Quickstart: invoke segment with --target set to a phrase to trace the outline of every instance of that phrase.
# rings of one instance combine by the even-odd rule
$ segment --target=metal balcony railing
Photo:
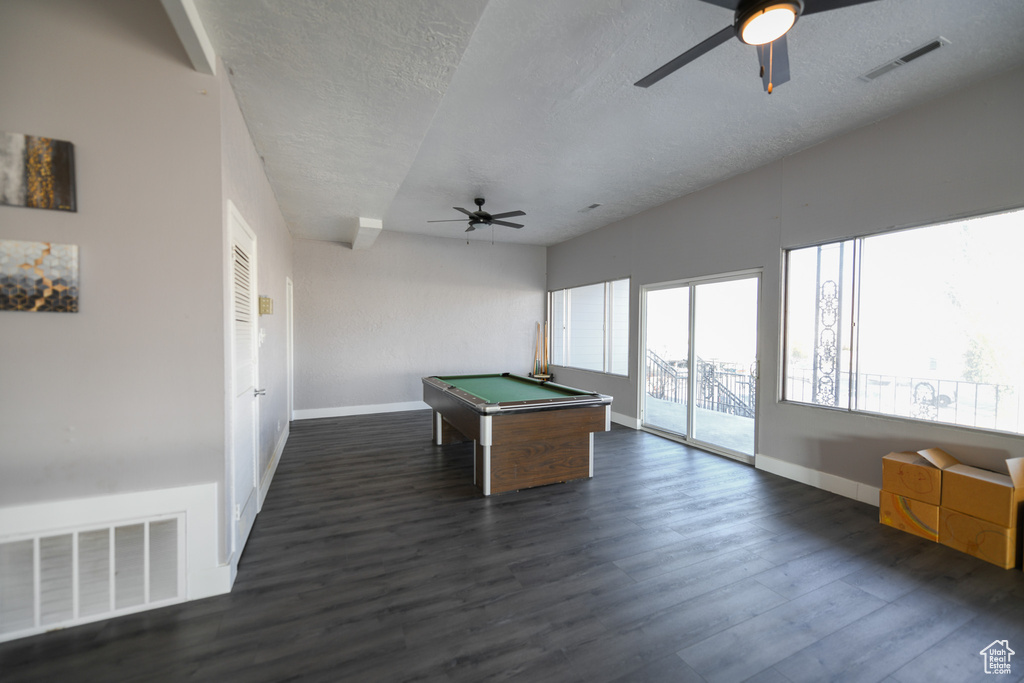
[[[694,406],[722,413],[754,418],[756,405],[756,379],[753,372],[744,371],[738,364],[704,360],[698,357],[696,361],[699,386],[695,387]],[[646,389],[648,396],[674,403],[686,403],[688,395],[689,370],[687,361],[667,361],[648,348],[647,355]]]
[[[1020,393],[1015,386],[922,377],[860,373],[854,377],[856,389],[856,410],[944,423],[1021,433],[1024,423]],[[812,370],[789,369],[785,383],[785,400],[814,404]],[[836,407],[847,408],[851,377],[849,372],[841,372],[837,386],[847,388],[836,393]]]

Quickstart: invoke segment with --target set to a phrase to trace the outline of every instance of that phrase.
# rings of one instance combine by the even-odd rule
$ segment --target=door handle
[[[266,389],[254,389],[254,396],[258,397],[259,396],[264,396],[266,393]]]

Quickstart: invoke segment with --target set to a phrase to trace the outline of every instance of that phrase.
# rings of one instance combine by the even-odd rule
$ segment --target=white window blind
[[[622,375],[628,375],[629,341],[629,278],[596,284],[552,291],[549,296],[549,342],[551,351],[550,364]]]

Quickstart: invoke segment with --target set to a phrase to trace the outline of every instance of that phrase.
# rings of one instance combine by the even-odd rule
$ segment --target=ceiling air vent
[[[940,48],[949,44],[951,42],[941,36],[895,59],[885,63],[878,67],[859,77],[859,79],[865,82],[870,82],[887,73],[893,70]]]

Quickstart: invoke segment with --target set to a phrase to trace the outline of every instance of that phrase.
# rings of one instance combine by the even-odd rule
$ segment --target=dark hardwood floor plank
[[[583,671],[587,672],[590,680],[608,680],[624,676],[661,658],[669,652],[674,652],[783,603],[785,599],[755,582],[740,582],[712,591],[680,604],[655,612],[626,628],[609,630],[606,635],[567,650],[567,656]]]
[[[943,640],[977,615],[966,608],[924,589],[920,589],[874,611],[849,625],[825,637],[775,665],[776,669],[795,683],[829,681],[844,682],[881,680],[931,648],[938,648]]]
[[[855,588],[837,581],[780,605],[685,649],[678,653],[682,659],[711,683],[745,680],[761,671],[772,667],[778,662],[887,604]],[[813,621],[806,618],[807,614],[814,614]],[[736,652],[743,652],[743,657],[736,657]]]
[[[0,644],[0,681],[57,681],[428,682],[524,681],[531,683],[659,681],[920,681],[973,680],[981,675],[979,650],[996,638],[1024,648],[1024,572],[1005,570],[879,524],[875,508],[643,432],[622,428],[595,435],[595,478],[483,498],[472,484],[473,444],[432,445],[429,410],[295,422],[263,509],[255,522],[232,593]]]

